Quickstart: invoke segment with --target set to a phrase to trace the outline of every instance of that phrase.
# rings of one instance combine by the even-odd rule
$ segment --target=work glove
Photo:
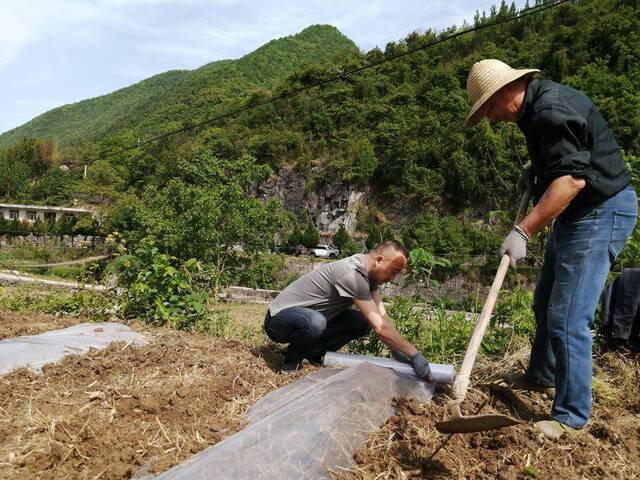
[[[524,166],[517,183],[516,187],[518,192],[523,193],[527,190],[532,191],[534,186],[535,176],[532,163],[528,161]]]
[[[526,247],[528,237],[520,227],[516,226],[507,236],[502,243],[500,250],[500,258],[505,254],[509,255],[510,259],[510,266],[515,267],[517,262],[525,257],[527,252]]]
[[[418,352],[411,357],[410,356],[412,366],[415,373],[418,377],[426,381],[431,382],[433,381],[431,370],[428,362],[422,354]]]
[[[394,359],[403,363],[409,364],[413,364],[412,363],[411,357],[405,354],[400,351],[391,349],[391,355]]]

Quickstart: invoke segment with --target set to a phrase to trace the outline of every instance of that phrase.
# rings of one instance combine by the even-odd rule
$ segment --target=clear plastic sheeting
[[[354,466],[353,454],[371,432],[376,431],[394,412],[393,397],[409,397],[425,402],[433,396],[434,386],[421,381],[415,377],[369,363],[362,363],[343,370],[325,369],[266,395],[246,412],[245,419],[250,423],[243,430],[194,456],[189,460],[159,475],[156,480],[188,480],[223,479],[244,480],[266,479],[289,480],[331,478],[330,471]]]
[[[58,361],[67,355],[85,353],[91,348],[104,348],[111,342],[128,342],[138,345],[144,345],[149,342],[144,336],[133,331],[126,326],[118,323],[107,322],[109,323],[84,323],[63,329],[46,332],[38,335],[18,337],[0,340],[0,374],[4,374],[19,368],[26,367],[39,372],[45,364]]]

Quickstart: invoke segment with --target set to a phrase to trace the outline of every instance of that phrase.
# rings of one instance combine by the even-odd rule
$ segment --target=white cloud
[[[10,66],[19,54],[23,46],[33,40],[36,36],[36,25],[30,24],[17,6],[0,8],[0,70]]]
[[[85,4],[72,1],[56,1],[31,0],[19,2],[5,2],[0,10],[0,69],[5,69],[11,65],[28,45],[53,36],[68,27],[80,21],[84,21],[95,16],[95,10]]]
[[[142,49],[149,52],[153,52],[170,55],[176,55],[182,57],[188,57],[205,62],[209,61],[212,57],[212,50],[207,48],[193,47],[162,42],[156,42],[154,43],[148,43],[141,46]]]

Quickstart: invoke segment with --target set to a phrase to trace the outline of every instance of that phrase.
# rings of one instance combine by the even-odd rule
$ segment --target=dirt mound
[[[243,411],[265,393],[308,372],[283,377],[271,371],[261,353],[276,355],[268,350],[261,351],[242,343],[165,330],[153,330],[153,342],[142,348],[116,343],[101,351],[91,351],[88,355],[68,357],[58,364],[46,366],[41,376],[24,369],[0,378],[0,478],[90,478],[113,479],[128,478],[137,473],[163,471],[238,430]]]
[[[546,440],[532,428],[532,422],[549,414],[552,400],[541,394],[519,392],[515,394],[491,381],[496,379],[498,371],[481,380],[484,384],[470,391],[463,406],[466,414],[499,412],[513,415],[524,420],[520,425],[490,432],[453,436],[438,434],[434,423],[444,418],[446,399],[443,395],[434,396],[434,404],[422,405],[412,401],[397,400],[398,414],[390,419],[380,431],[370,437],[365,446],[356,453],[355,458],[359,466],[356,470],[340,475],[340,479],[396,479],[499,479],[503,480],[536,478],[564,480],[600,478],[613,479],[640,479],[640,359],[611,352],[598,359],[594,387],[594,412],[589,426],[577,435],[557,442]]]
[[[69,316],[59,316],[43,314],[31,314],[27,315],[13,312],[0,311],[0,339],[8,338],[25,335],[33,335],[56,329],[64,328],[81,323],[88,320]]]

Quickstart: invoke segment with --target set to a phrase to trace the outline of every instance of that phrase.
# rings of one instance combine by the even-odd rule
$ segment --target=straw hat
[[[537,69],[515,69],[501,61],[494,59],[485,59],[474,64],[469,73],[467,81],[467,90],[470,102],[472,106],[469,114],[467,118],[467,125],[472,126],[478,123],[481,117],[477,112],[483,105],[493,94],[506,85],[524,76],[533,74],[540,71]]]

